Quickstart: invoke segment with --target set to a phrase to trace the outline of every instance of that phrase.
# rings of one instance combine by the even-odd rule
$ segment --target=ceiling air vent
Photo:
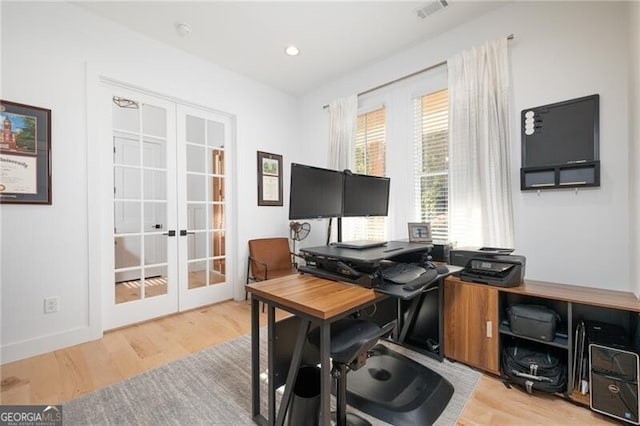
[[[422,7],[416,10],[417,16],[423,19],[432,14],[448,6],[447,0],[434,0],[427,3]]]

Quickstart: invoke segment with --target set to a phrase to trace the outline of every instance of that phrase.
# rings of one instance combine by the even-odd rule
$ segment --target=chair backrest
[[[293,268],[288,238],[282,237],[266,238],[249,240],[249,250],[251,271],[253,276],[257,279],[264,279],[265,273],[263,264],[267,264],[267,272],[273,271],[284,270]]]

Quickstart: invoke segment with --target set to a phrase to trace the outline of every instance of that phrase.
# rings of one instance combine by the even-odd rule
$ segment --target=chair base
[[[448,404],[453,394],[454,390],[450,382],[432,370],[378,343],[371,351],[372,355],[365,366],[358,370],[349,372],[347,387],[347,401],[348,405],[372,416],[397,426],[404,425],[422,425],[433,424]]]

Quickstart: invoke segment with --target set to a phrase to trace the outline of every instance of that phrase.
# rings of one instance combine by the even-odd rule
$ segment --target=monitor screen
[[[338,171],[291,163],[291,180],[290,191],[289,220],[340,217],[342,213],[342,206],[344,173]]]
[[[390,178],[383,177],[345,173],[344,195],[343,202],[343,217],[387,216],[388,212],[388,207],[390,183]]]

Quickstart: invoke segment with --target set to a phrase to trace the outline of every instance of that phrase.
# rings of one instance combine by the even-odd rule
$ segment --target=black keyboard
[[[403,289],[410,291],[414,291],[427,285],[434,281],[438,277],[438,272],[434,269],[427,269],[425,272],[412,281],[407,283],[403,285]]]
[[[411,263],[398,263],[386,268],[381,271],[383,278],[388,281],[394,282],[398,284],[405,284],[414,280],[421,275],[426,272],[427,269],[417,264]]]
[[[381,271],[382,278],[393,283],[402,284],[404,290],[413,291],[425,286],[435,280],[438,275],[437,269],[426,268],[417,264],[411,263],[397,263]]]

